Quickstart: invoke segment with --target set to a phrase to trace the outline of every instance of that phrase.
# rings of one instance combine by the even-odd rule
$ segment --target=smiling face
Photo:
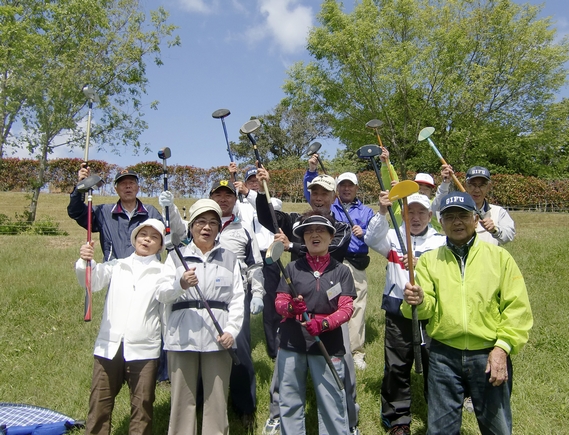
[[[465,183],[466,184],[465,188],[466,192],[470,194],[476,204],[477,208],[481,208],[483,206],[485,198],[489,191],[490,186],[490,182],[486,178],[480,177],[472,178]]]
[[[260,183],[256,175],[251,175],[245,182],[245,184],[248,189],[255,191],[259,191],[260,189]]]
[[[425,184],[418,183],[419,185],[419,193],[424,195],[430,198],[433,196],[435,189]]]
[[[457,246],[461,246],[467,243],[471,239],[475,232],[478,221],[478,216],[473,212],[468,211],[458,207],[450,207],[443,212],[441,216],[441,225],[450,242]]]
[[[333,236],[324,225],[315,224],[307,226],[303,233],[303,237],[308,253],[313,256],[322,256],[327,254],[329,246],[332,242]]]
[[[135,240],[135,251],[137,255],[142,256],[148,256],[156,254],[161,250],[162,244],[162,235],[154,227],[146,226],[141,228],[137,234]]]
[[[120,179],[115,186],[115,189],[121,201],[126,202],[131,202],[135,200],[137,195],[139,191],[139,186],[137,181],[135,177],[127,176]]]
[[[213,248],[215,241],[220,229],[220,225],[219,216],[213,211],[208,211],[197,216],[195,220],[191,224],[190,232],[194,243],[203,253],[208,252]]]
[[[218,188],[210,195],[210,199],[214,200],[221,208],[223,217],[228,217],[232,215],[234,207],[236,203],[236,195],[230,189],[226,188]]]
[[[417,235],[423,232],[428,225],[430,221],[432,216],[432,212],[419,203],[411,203],[408,207],[409,223],[410,227],[410,231],[412,235]]]
[[[316,185],[311,188],[310,193],[310,204],[313,210],[317,210],[325,214],[330,214],[331,206],[334,201],[335,197],[335,193],[332,191],[330,191],[319,185]]]
[[[347,180],[343,180],[338,184],[337,189],[338,195],[342,203],[349,203],[353,202],[356,197],[358,189],[358,186],[351,181]]]

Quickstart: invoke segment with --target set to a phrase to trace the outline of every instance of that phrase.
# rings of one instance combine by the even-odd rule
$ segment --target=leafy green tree
[[[32,222],[35,218],[36,208],[41,189],[44,184],[48,157],[57,146],[85,146],[85,120],[87,100],[81,89],[88,84],[96,90],[101,100],[95,107],[100,115],[91,135],[93,143],[116,150],[118,146],[140,148],[138,138],[147,125],[143,119],[142,95],[146,92],[147,83],[145,58],[153,54],[155,64],[161,65],[161,44],[166,38],[169,46],[179,44],[179,39],[172,35],[176,27],[167,23],[168,13],[162,8],[150,12],[149,19],[141,9],[138,0],[63,0],[56,2],[24,0],[15,3],[20,7],[12,10],[12,21],[31,20],[27,27],[35,36],[33,46],[14,45],[13,50],[36,51],[42,55],[42,64],[27,74],[34,79],[29,81],[21,114],[23,129],[17,140],[21,145],[25,145],[30,153],[36,155],[40,163],[38,178],[35,182],[29,217]],[[64,135],[68,140],[57,142]]]
[[[257,143],[257,148],[265,166],[270,162],[283,161],[275,166],[282,167],[295,167],[294,162],[298,162],[299,158],[306,155],[306,151],[310,144],[318,138],[330,137],[330,129],[328,123],[328,115],[324,115],[313,112],[308,112],[300,105],[290,106],[281,101],[272,112],[258,117],[262,126],[254,133]],[[247,164],[254,164],[255,157],[252,145],[246,135],[241,135],[239,143],[232,143],[232,150],[237,160],[241,160]]]
[[[569,58],[569,42],[566,38],[557,43],[551,19],[538,19],[540,7],[516,4],[509,0],[465,2],[460,0],[364,0],[357,3],[351,13],[344,13],[340,1],[324,0],[319,17],[320,25],[310,32],[307,48],[315,60],[307,64],[297,63],[291,68],[285,87],[287,103],[294,107],[298,105],[314,113],[330,113],[333,134],[350,149],[355,150],[365,144],[374,142],[372,132],[364,127],[367,121],[376,118],[385,122],[379,132],[401,174],[406,174],[408,169],[435,172],[439,167],[439,162],[426,142],[417,142],[418,132],[425,126],[434,126],[436,131],[432,138],[444,156],[460,171],[475,163],[504,168],[510,167],[503,157],[503,150],[513,153],[520,149],[519,134],[527,131],[529,120],[543,112],[563,84],[567,74],[564,64]]]

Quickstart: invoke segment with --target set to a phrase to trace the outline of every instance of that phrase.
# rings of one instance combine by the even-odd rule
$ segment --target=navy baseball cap
[[[245,181],[246,181],[252,176],[256,176],[257,174],[257,168],[250,168],[250,169],[246,171],[245,176]]]
[[[119,180],[125,177],[134,177],[137,183],[138,183],[139,179],[139,177],[137,173],[129,169],[125,169],[116,174],[114,181],[115,185],[117,184]]]
[[[476,208],[475,202],[469,194],[465,192],[451,192],[443,197],[441,201],[441,205],[439,211],[442,215],[447,209],[455,207],[474,212]]]
[[[466,174],[466,181],[468,181],[473,178],[483,178],[489,181],[490,181],[490,172],[487,168],[479,166],[476,166],[469,168]]]

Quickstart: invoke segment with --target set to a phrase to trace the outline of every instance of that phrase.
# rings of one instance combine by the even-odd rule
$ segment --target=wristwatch
[[[292,251],[294,246],[293,242],[289,242],[288,249],[288,251]]]

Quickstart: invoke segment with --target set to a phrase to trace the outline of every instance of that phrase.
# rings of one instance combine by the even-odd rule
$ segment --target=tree
[[[285,87],[288,104],[307,106],[312,113],[330,113],[333,132],[348,148],[354,150],[371,141],[371,132],[364,127],[368,120],[377,118],[385,122],[379,133],[403,175],[408,169],[434,172],[440,165],[426,142],[417,142],[418,132],[425,126],[435,126],[434,141],[448,161],[454,164],[456,170],[464,170],[471,164],[485,164],[494,168],[510,166],[502,157],[505,147],[511,152],[520,149],[520,132],[527,132],[529,120],[543,112],[568,75],[564,64],[569,58],[569,40],[555,41],[550,19],[537,19],[540,8],[528,5],[519,5],[508,0],[477,0],[470,2],[459,0],[361,0],[348,15],[341,10],[341,3],[334,0],[324,0],[319,18],[321,26],[310,30],[307,47],[315,60],[307,64],[297,63],[291,68]]]
[[[254,134],[257,141],[257,148],[264,164],[274,162],[273,167],[291,167],[305,154],[308,147],[315,139],[320,138],[330,137],[330,129],[328,123],[328,116],[312,112],[307,112],[300,105],[294,106],[288,106],[285,102],[281,102],[275,108],[273,112],[258,117],[262,125]],[[243,161],[248,164],[255,164],[255,157],[251,143],[246,135],[240,135],[240,143],[232,143],[232,150],[236,159]]]
[[[86,99],[81,89],[88,84],[95,88],[101,100],[96,109],[102,114],[92,132],[93,143],[116,149],[119,145],[140,149],[138,138],[147,125],[142,118],[143,110],[140,99],[147,86],[145,57],[151,54],[155,56],[154,62],[161,66],[161,41],[171,37],[168,46],[179,44],[179,39],[172,36],[176,26],[167,24],[168,13],[162,8],[150,12],[150,21],[140,9],[138,0],[64,0],[53,2],[28,0],[17,2],[20,8],[14,8],[12,20],[30,20],[26,27],[35,35],[32,45],[16,45],[11,49],[41,53],[42,63],[28,73],[29,78],[20,113],[23,130],[17,138],[19,143],[25,145],[30,153],[37,155],[40,165],[29,213],[29,221],[34,221],[39,194],[44,183],[48,156],[58,146],[85,146],[85,131],[83,124],[86,112]],[[68,139],[60,143],[55,141],[63,135]]]

